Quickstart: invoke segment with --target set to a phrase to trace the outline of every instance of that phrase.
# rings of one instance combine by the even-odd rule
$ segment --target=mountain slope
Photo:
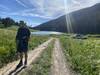
[[[100,5],[99,3],[91,7],[79,10],[66,15],[64,15],[54,20],[52,20],[48,22],[42,24],[33,28],[34,29],[42,30],[49,31],[54,31],[65,32],[69,32],[80,33],[85,34],[89,33],[87,34],[93,33],[91,34],[95,33],[100,34]],[[69,27],[70,25],[70,29]]]

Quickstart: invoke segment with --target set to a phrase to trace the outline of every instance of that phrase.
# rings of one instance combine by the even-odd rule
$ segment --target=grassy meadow
[[[13,27],[15,26],[11,27],[5,28],[0,28],[0,68],[7,64],[8,63],[13,61],[16,60],[16,46],[15,39],[18,27]],[[29,46],[29,50],[31,50],[38,46],[39,45],[44,42],[49,38],[44,36],[41,37],[37,36],[32,36],[32,34],[30,39]]]
[[[70,62],[70,67],[71,65],[72,69],[79,73],[81,74],[79,75],[99,75],[100,71],[100,40],[99,35],[88,35],[84,36],[88,38],[84,39],[79,39],[71,37],[69,36],[72,35],[72,36],[75,34],[68,34],[59,36],[54,35],[51,37],[60,38],[61,44],[63,48],[63,50],[67,60]],[[18,27],[12,26],[13,27],[4,28],[0,28],[0,68],[1,68],[8,63],[13,61],[16,60],[17,60],[16,57],[16,45],[15,40],[16,34]],[[32,66],[31,70],[27,70],[26,72],[22,73],[22,75],[49,75],[50,73],[51,62],[51,58],[52,52],[53,44],[50,44],[48,47],[43,53],[40,58],[38,58],[36,62],[32,64]],[[44,42],[48,39],[48,36],[34,36],[32,34],[29,42],[29,50],[33,50],[36,47]],[[31,30],[29,31],[33,31],[35,30]]]
[[[100,69],[100,38],[92,37],[93,38],[89,37],[86,39],[74,39],[67,36],[64,36],[60,38],[60,39],[62,43],[62,47],[63,45],[65,55],[67,60],[71,63],[71,67],[76,71],[80,73],[80,75],[99,75]]]

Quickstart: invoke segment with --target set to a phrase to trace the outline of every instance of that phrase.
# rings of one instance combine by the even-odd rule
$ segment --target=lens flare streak
[[[66,13],[69,12],[70,7],[69,6],[67,0],[64,0],[64,2],[65,14],[67,14],[66,16],[66,26],[67,24],[66,28],[67,26],[67,31],[68,33],[72,33],[73,32],[72,25],[72,19],[71,21],[72,18],[70,14],[68,14]]]

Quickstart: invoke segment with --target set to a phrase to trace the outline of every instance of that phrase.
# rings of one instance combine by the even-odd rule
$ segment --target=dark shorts
[[[20,52],[27,52],[28,50],[28,41],[24,40],[19,40],[19,42],[17,44],[17,51]]]

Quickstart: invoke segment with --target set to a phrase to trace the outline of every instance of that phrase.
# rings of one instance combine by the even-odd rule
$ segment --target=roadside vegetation
[[[62,43],[64,50],[64,51],[67,61],[68,59],[71,64],[71,67],[76,71],[80,73],[82,75],[99,75],[100,69],[100,38],[92,38],[90,37],[86,39],[74,39],[67,36],[62,36],[60,39]]]
[[[50,75],[51,73],[51,67],[52,63],[51,65],[52,54],[53,46],[53,42],[50,44],[49,45],[44,51],[41,55],[41,57],[40,57],[35,61],[37,62],[32,63],[31,67],[33,68],[26,70],[20,74],[23,75]]]
[[[16,31],[18,27],[13,27],[15,26],[11,27],[5,28],[0,28],[0,68],[7,64],[8,63],[13,61],[16,60],[17,55],[16,54],[16,45],[15,41]],[[42,36],[43,37],[35,36],[32,35],[30,39],[29,46],[29,50],[32,50],[39,45],[44,42],[48,39],[48,37]]]

